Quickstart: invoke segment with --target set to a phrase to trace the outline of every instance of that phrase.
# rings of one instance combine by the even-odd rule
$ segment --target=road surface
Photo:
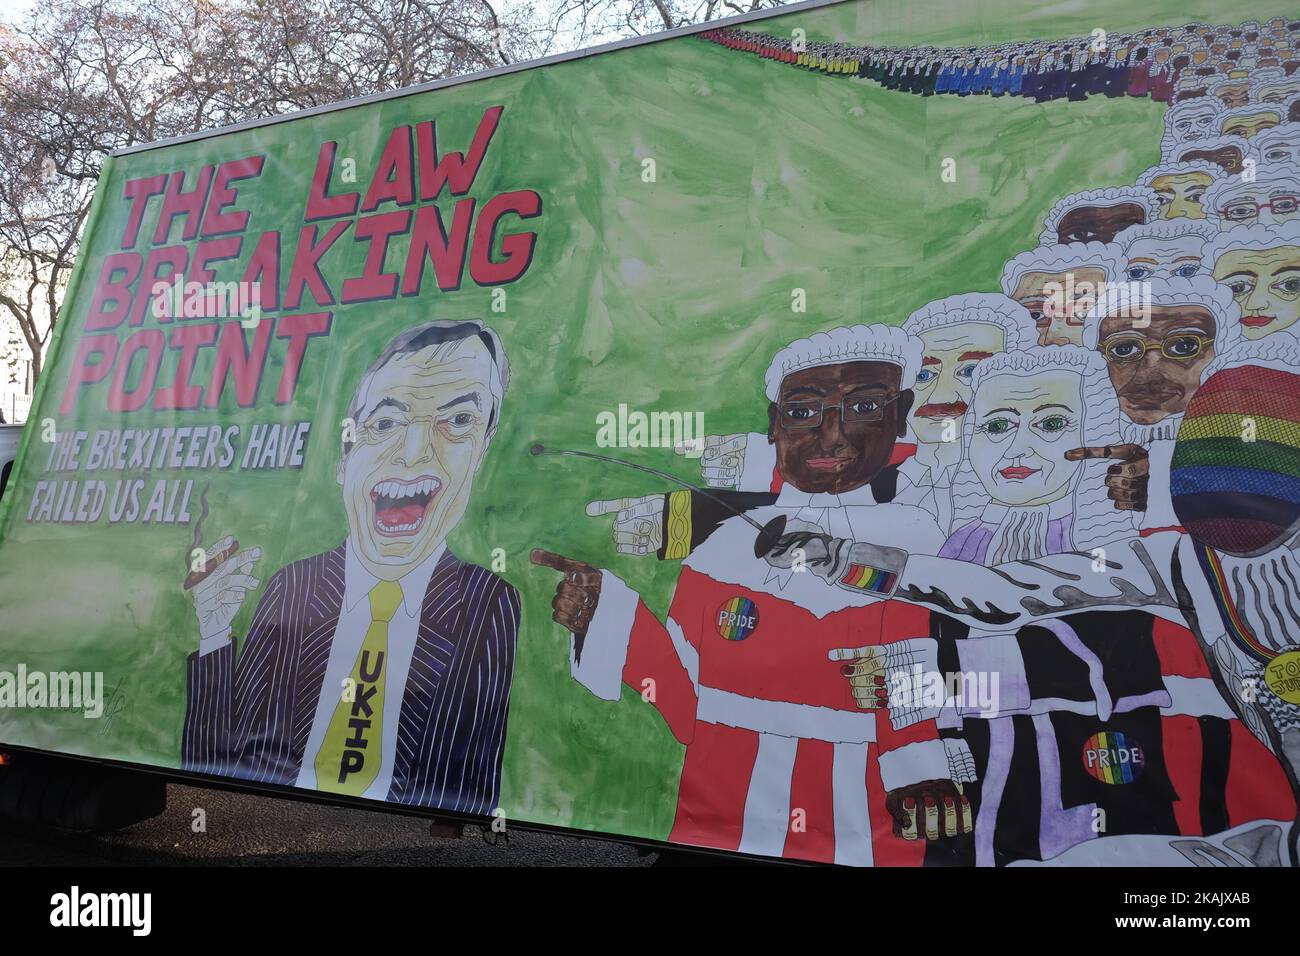
[[[640,854],[636,848],[601,840],[510,830],[493,844],[475,827],[464,827],[460,839],[431,837],[427,819],[168,784],[167,810],[161,816],[107,836],[84,836],[47,832],[33,833],[32,828],[0,821],[0,866],[60,865],[73,866],[152,864],[186,865],[433,866],[648,866],[656,861],[657,853]],[[203,809],[206,832],[194,832],[195,809]]]

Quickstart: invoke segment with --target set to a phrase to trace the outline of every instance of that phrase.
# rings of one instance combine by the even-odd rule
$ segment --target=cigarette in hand
[[[187,576],[184,583],[185,590],[190,590],[207,578],[222,564],[237,552],[239,545],[237,540],[232,539],[228,547],[224,549],[207,562],[204,568],[199,571],[191,571]]]

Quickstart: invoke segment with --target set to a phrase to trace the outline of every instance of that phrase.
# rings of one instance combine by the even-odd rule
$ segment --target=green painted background
[[[607,524],[582,514],[591,498],[662,491],[656,480],[593,463],[527,457],[530,443],[593,449],[597,415],[625,403],[644,410],[703,411],[709,434],[754,430],[766,420],[761,378],[775,349],[810,332],[853,321],[898,322],[929,299],[968,290],[995,290],[1003,261],[1035,244],[1043,215],[1057,197],[1077,189],[1129,183],[1157,159],[1162,106],[1144,99],[1039,104],[1011,98],[913,97],[857,81],[812,74],[686,37],[121,158],[108,167],[32,420],[54,417],[59,429],[314,420],[313,437],[303,471],[212,474],[205,544],[227,533],[265,551],[257,572],[264,582],[286,563],[336,546],[347,533],[334,475],[339,421],[363,369],[396,331],[429,318],[487,317],[503,337],[515,374],[502,425],[451,547],[462,559],[488,565],[494,548],[506,550],[507,576],[524,598],[501,803],[510,818],[663,839],[671,825],[682,751],[653,709],[627,690],[621,704],[599,702],[567,676],[568,635],[548,619],[556,574],[529,565],[528,550],[541,546],[614,569],[664,611],[677,567],[613,555]],[[254,212],[249,234],[281,228],[288,248],[297,234],[319,143],[335,138],[341,156],[355,157],[362,189],[391,127],[435,118],[444,148],[464,149],[484,109],[497,103],[506,110],[472,194],[483,200],[504,189],[536,189],[545,202],[535,260],[523,279],[507,287],[507,312],[491,313],[491,292],[472,285],[449,295],[430,287],[418,300],[337,307],[331,336],[312,341],[295,405],[272,406],[273,372],[255,410],[115,416],[102,412],[105,387],[90,389],[75,419],[59,420],[57,408],[100,264],[120,236],[128,207],[119,198],[125,180],[266,151],[269,161],[260,179],[242,184],[240,207]],[[97,722],[50,711],[0,711],[0,741],[175,767],[185,697],[184,662],[198,641],[191,604],[182,587],[192,528],[27,525],[24,516],[47,452],[32,428],[0,524],[0,669],[101,670],[119,693],[110,717]],[[875,43],[986,43],[1200,22],[1231,22],[1293,12],[1280,2],[995,2],[855,2],[787,15],[756,28]],[[324,260],[334,287],[360,270],[365,248],[347,235]],[[626,450],[626,457],[695,479],[697,465],[658,449]],[[794,288],[807,290],[808,314],[790,311]],[[939,179],[945,157],[956,159],[957,183]],[[245,634],[255,603],[251,596],[234,625]],[[655,159],[657,183],[641,180],[645,158]],[[220,271],[217,279],[237,278],[242,262]]]

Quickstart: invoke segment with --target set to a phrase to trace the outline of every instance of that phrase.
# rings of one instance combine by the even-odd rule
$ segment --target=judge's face
[[[913,396],[911,390],[900,390],[902,372],[898,365],[884,362],[858,361],[805,369],[785,376],[775,402],[769,405],[769,442],[776,446],[778,472],[784,480],[803,492],[841,494],[869,484],[888,463],[896,440],[904,434]]]
[[[1181,108],[1177,117],[1169,119],[1169,132],[1177,142],[1185,142],[1216,135],[1215,124],[1218,114],[1222,108],[1221,104],[1208,103],[1203,105],[1199,103],[1193,107]]]
[[[1221,130],[1222,134],[1238,136],[1248,139],[1267,129],[1271,128],[1280,124],[1281,118],[1278,113],[1270,110],[1246,114],[1231,118],[1224,123]]]
[[[1153,237],[1137,240],[1129,244],[1125,254],[1124,267],[1125,278],[1131,281],[1144,281],[1156,278],[1189,278],[1200,274],[1205,271],[1202,261],[1203,237],[1195,233],[1166,239]]]
[[[1291,96],[1300,91],[1300,80],[1291,78],[1287,80],[1272,84],[1263,84],[1258,92],[1258,100],[1263,103],[1282,104]]]
[[[1232,108],[1249,105],[1249,81],[1239,81],[1230,83],[1222,83],[1216,87],[1214,93],[1227,108]]]
[[[1260,146],[1260,153],[1262,161],[1266,163],[1291,163],[1293,167],[1300,166],[1300,131],[1292,131],[1290,135],[1279,133],[1270,134],[1266,140]]]
[[[1203,160],[1219,166],[1226,172],[1232,174],[1240,173],[1243,168],[1243,156],[1240,148],[1230,145],[1226,145],[1213,149],[1199,150],[1191,149],[1179,154],[1179,161],[1188,161]]]
[[[1230,287],[1241,312],[1242,333],[1247,338],[1256,339],[1278,330],[1293,327],[1300,318],[1300,246],[1282,246],[1274,249],[1254,250],[1230,250],[1220,255],[1214,269],[1214,279]]]
[[[1294,181],[1270,182],[1257,181],[1252,184],[1244,184],[1222,199],[1214,211],[1218,216],[1221,230],[1229,230],[1240,225],[1272,225],[1300,218],[1300,191],[1295,188]]]
[[[1154,424],[1173,414],[1181,413],[1197,388],[1201,373],[1214,355],[1215,319],[1206,309],[1194,306],[1152,306],[1148,320],[1144,322],[1125,315],[1110,316],[1102,320],[1099,330],[1099,348],[1106,360],[1110,378],[1119,398],[1121,409],[1131,420],[1140,424]]]
[[[1081,463],[1066,460],[1064,452],[1082,445],[1081,377],[1073,370],[1048,370],[1030,375],[1002,372],[982,381],[973,399],[974,428],[969,449],[969,463],[992,500],[1012,507],[1047,504],[1068,495]]]
[[[1037,345],[1082,344],[1083,319],[1103,287],[1106,275],[1102,269],[1093,267],[1082,267],[1064,272],[1028,272],[1021,278],[1011,296],[1028,310],[1039,331]]]
[[[1121,203],[1111,206],[1083,206],[1072,210],[1061,219],[1057,229],[1059,243],[1111,242],[1118,233],[1127,227],[1145,222],[1145,209],[1137,203]]]
[[[490,385],[495,374],[492,357],[476,337],[396,356],[361,383],[356,404],[355,442],[339,463],[337,479],[342,488],[353,546],[365,566],[380,579],[398,580],[429,556],[458,524],[468,506],[473,480],[488,445],[488,421],[495,404]]]
[[[962,418],[966,414],[971,396],[971,377],[980,360],[1005,350],[1005,333],[1000,327],[986,323],[959,323],[933,329],[920,335],[924,348],[923,364],[917,375],[911,422],[917,441],[926,444],[960,440]]]
[[[1157,176],[1150,183],[1161,204],[1160,218],[1165,219],[1187,218],[1196,219],[1205,219],[1206,215],[1201,202],[1204,193],[1214,180],[1208,173],[1190,172]]]

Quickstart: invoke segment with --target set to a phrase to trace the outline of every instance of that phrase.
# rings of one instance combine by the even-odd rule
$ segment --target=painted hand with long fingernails
[[[858,656],[851,658],[841,656],[840,674],[848,680],[855,703],[859,709],[872,710],[887,708],[889,704],[885,673],[885,649],[880,647],[863,647],[855,649],[842,649],[845,654],[851,651]]]
[[[923,838],[927,841],[973,833],[973,814],[969,800],[958,783],[947,779],[925,781],[893,790],[886,795],[886,806],[893,819],[894,835],[911,842]]]

